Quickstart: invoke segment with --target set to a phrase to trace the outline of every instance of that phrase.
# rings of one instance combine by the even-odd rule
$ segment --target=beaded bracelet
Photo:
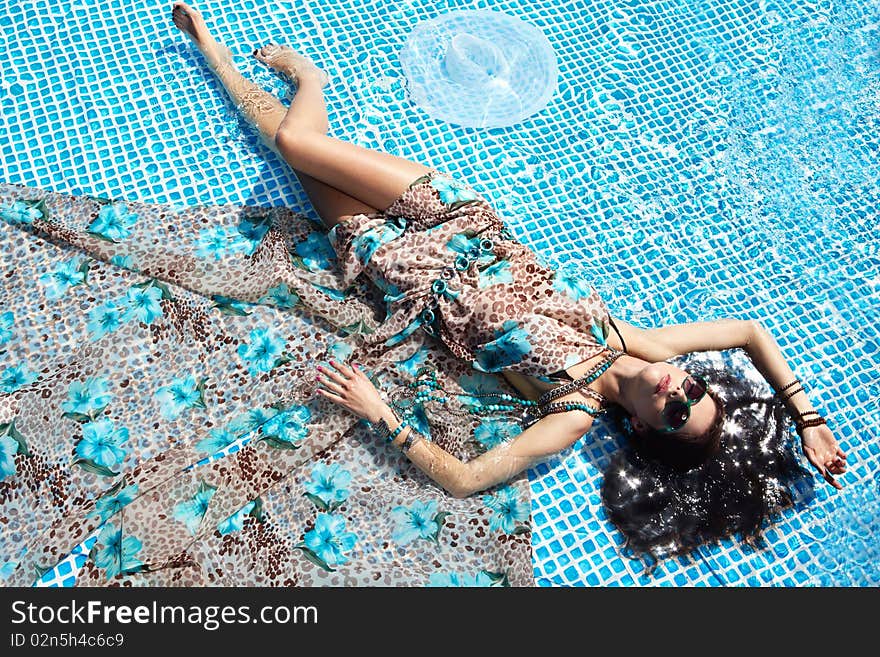
[[[801,383],[800,379],[796,378],[790,383],[784,386],[777,391],[776,392],[777,395],[796,384]]]
[[[820,416],[809,420],[799,420],[795,423],[797,434],[798,432],[799,436],[803,429],[815,426],[823,425],[827,425],[826,419]]]
[[[801,392],[805,392],[803,386],[799,386],[793,390],[782,397],[782,401],[786,401],[795,395]]]
[[[407,419],[403,419],[399,425],[392,431],[390,433],[387,439],[389,443],[393,442],[404,428],[410,425]]]

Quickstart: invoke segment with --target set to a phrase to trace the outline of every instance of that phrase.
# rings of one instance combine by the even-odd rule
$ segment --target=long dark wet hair
[[[780,510],[813,497],[813,477],[800,463],[792,444],[791,421],[782,402],[764,391],[761,386],[726,369],[720,369],[704,358],[692,357],[682,366],[689,372],[702,375],[709,385],[709,393],[723,412],[705,438],[689,445],[660,432],[634,432],[623,409],[615,405],[609,411],[628,438],[626,447],[614,454],[602,484],[602,496],[608,516],[626,538],[625,555],[646,560],[652,568],[660,558],[686,553],[701,544],[736,535],[754,547],[762,547],[761,526]]]

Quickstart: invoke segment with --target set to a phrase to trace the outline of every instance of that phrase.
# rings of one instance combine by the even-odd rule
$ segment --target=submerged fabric
[[[606,351],[610,320],[607,305],[579,271],[554,270],[531,250],[511,237],[492,206],[469,186],[442,172],[433,170],[417,180],[384,212],[357,215],[330,230],[329,238],[337,253],[347,282],[364,272],[384,291],[387,317],[382,338],[388,342],[407,338],[413,330],[434,332],[452,353],[480,372],[499,372],[506,369],[545,379]],[[436,324],[423,321],[419,315],[432,306]]]
[[[232,205],[179,207],[65,194],[0,183],[0,239],[5,257],[0,325],[0,575],[6,585],[31,585],[38,581],[82,585],[532,585],[528,488],[525,473],[499,488],[462,500],[452,498],[394,449],[373,439],[364,423],[343,408],[315,394],[314,367],[330,358],[359,362],[386,394],[404,386],[424,364],[435,369],[443,386],[458,392],[513,392],[501,377],[476,371],[421,330],[389,346],[385,341],[404,317],[402,301],[385,323],[378,290],[347,261],[343,270],[322,228],[286,209]],[[466,460],[518,433],[515,424],[454,415],[455,403],[415,406],[417,427],[445,449]],[[459,215],[434,203],[406,205],[429,188],[418,184],[399,206],[436,213],[435,220]],[[566,356],[556,352],[549,360],[529,361],[531,372],[564,366]],[[464,222],[440,229],[444,237]]]

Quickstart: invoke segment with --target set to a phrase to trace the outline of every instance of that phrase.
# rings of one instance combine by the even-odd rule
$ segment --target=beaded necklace
[[[447,410],[457,416],[488,415],[494,412],[523,411],[519,419],[524,429],[549,414],[574,410],[582,410],[595,417],[604,413],[607,406],[607,399],[599,393],[585,387],[600,376],[624,353],[611,347],[605,347],[610,352],[604,359],[582,376],[575,380],[552,389],[543,394],[537,402],[506,393],[453,393],[443,388],[437,380],[437,372],[429,367],[422,367],[416,372],[416,380],[406,384],[405,390],[392,392],[391,405],[407,416],[411,414],[414,405],[424,401],[435,401],[445,404],[448,396],[433,396],[433,391],[441,391],[449,395],[468,398],[495,398],[507,403],[475,404],[466,405],[466,411]],[[601,404],[598,409],[581,402],[554,402],[557,398],[580,389]]]

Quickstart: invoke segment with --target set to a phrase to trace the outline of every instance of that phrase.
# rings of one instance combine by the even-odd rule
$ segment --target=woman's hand
[[[833,475],[839,475],[844,473],[846,469],[846,457],[827,425],[820,425],[804,428],[801,434],[803,452],[812,465],[816,468],[829,484],[841,490],[844,486],[837,481]]]
[[[317,366],[319,372],[317,379],[326,389],[318,388],[317,392],[351,411],[360,417],[372,422],[378,421],[381,417],[386,404],[371,381],[356,365],[349,367],[331,360],[330,364],[336,369],[327,369]]]

